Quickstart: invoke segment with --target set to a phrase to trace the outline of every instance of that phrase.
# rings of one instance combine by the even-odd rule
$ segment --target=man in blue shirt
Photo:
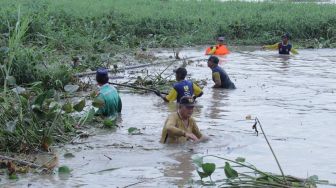
[[[203,94],[203,92],[201,88],[191,81],[189,80],[185,80],[186,74],[187,76],[187,71],[185,68],[181,67],[175,70],[177,83],[174,84],[173,87],[168,94],[169,95],[164,96],[163,97],[159,91],[156,92],[157,95],[167,102],[171,102],[176,100],[177,103],[179,103],[181,98],[184,96],[190,96],[194,98],[195,99],[202,96]]]
[[[215,88],[219,88],[232,89],[236,89],[235,85],[230,79],[226,72],[220,67],[218,65],[219,60],[218,57],[214,56],[210,56],[210,57],[208,60],[208,66],[212,71],[212,78],[215,83],[216,84],[212,87]]]

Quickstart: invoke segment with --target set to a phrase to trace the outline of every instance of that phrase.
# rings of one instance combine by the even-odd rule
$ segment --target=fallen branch
[[[157,92],[157,90],[143,87],[135,86],[133,85],[123,84],[111,82],[108,83],[110,84],[120,86],[133,88],[135,89],[139,89],[153,92]],[[169,95],[167,94],[169,93],[164,92],[160,92],[163,94]]]
[[[127,66],[122,68],[112,69],[108,69],[109,73],[110,71],[127,70],[134,69],[148,66],[161,64],[164,63],[169,63],[179,61],[195,58],[196,57],[187,57],[189,58],[180,59],[176,59],[168,61],[166,61],[155,63],[150,63],[138,65],[131,66]],[[96,74],[96,71],[91,71],[87,72],[84,72],[75,74],[76,77],[81,77],[89,75]]]
[[[13,162],[18,164],[20,165],[29,166],[33,168],[39,168],[43,167],[41,165],[37,165],[37,164],[26,161],[19,159],[14,158],[6,156],[0,155],[0,160],[4,160],[13,161]]]

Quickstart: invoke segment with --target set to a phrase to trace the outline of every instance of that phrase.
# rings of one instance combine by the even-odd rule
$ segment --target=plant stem
[[[258,118],[255,118],[255,121],[257,121],[260,127],[264,137],[274,157],[281,173],[284,181],[287,185],[287,181],[286,179],[283,171],[277,158],[274,151],[273,150],[271,146],[269,141],[268,140],[266,135]]]
[[[254,167],[249,166],[239,162],[229,159],[226,158],[213,155],[207,155],[203,157],[205,157],[210,156],[208,157],[213,157],[225,160],[233,163],[238,164],[245,167],[257,172],[260,174],[264,175],[265,176],[272,177],[273,179],[281,182],[282,180],[277,177],[266,173]]]

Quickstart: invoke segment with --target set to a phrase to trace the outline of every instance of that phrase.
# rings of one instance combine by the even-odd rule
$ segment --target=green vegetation
[[[277,158],[271,146],[260,122],[258,118],[255,118],[255,122],[252,127],[258,135],[258,131],[257,126],[259,127],[271,151],[281,173],[281,175],[276,174],[263,171],[257,168],[253,165],[245,161],[245,158],[239,157],[234,160],[214,155],[209,155],[201,157],[199,156],[193,156],[193,162],[196,166],[197,172],[201,179],[201,184],[206,185],[215,185],[218,187],[284,187],[288,188],[293,187],[301,187],[310,188],[317,187],[318,184],[323,184],[332,186],[336,186],[335,184],[332,184],[325,180],[319,180],[318,176],[314,175],[307,178],[299,178],[285,175]],[[223,168],[226,178],[213,181],[211,175],[215,172],[216,168],[216,163],[204,163],[203,159],[207,157],[211,157],[223,160],[226,162]],[[204,182],[203,179],[209,177],[211,182]],[[234,166],[230,165],[234,163]]]
[[[77,71],[70,66],[70,62],[73,57],[79,57],[83,69],[90,68],[94,69],[100,65],[106,65],[102,58],[101,54],[106,54],[110,57],[119,52],[139,47],[143,49],[154,47],[176,47],[190,45],[208,44],[213,43],[216,36],[223,35],[228,39],[228,43],[250,45],[276,43],[284,32],[290,32],[293,37],[294,43],[306,47],[336,47],[336,5],[320,5],[312,3],[269,2],[263,3],[202,1],[148,0],[102,0],[96,1],[86,0],[60,1],[42,0],[15,0],[11,1],[0,0],[0,83],[5,87],[1,92],[1,98],[4,102],[1,106],[2,113],[1,122],[1,150],[23,151],[27,148],[34,148],[54,141],[67,140],[61,135],[71,129],[75,121],[82,124],[92,117],[88,115],[76,120],[70,113],[83,110],[85,104],[85,99],[77,104],[66,103],[61,105],[54,96],[66,90],[63,86],[73,81],[72,74]],[[19,86],[23,86],[27,92],[20,93],[11,91]],[[159,74],[154,82],[159,83],[166,80]],[[147,83],[147,77],[136,80],[141,83]],[[27,129],[28,124],[32,129]]]
[[[197,168],[197,171],[201,179],[201,184],[206,185],[215,185],[218,187],[289,187],[301,187],[310,188],[317,187],[317,185],[323,185],[336,186],[336,185],[332,184],[325,180],[319,180],[318,176],[314,175],[307,178],[307,179],[290,176],[284,176],[262,171],[263,170],[258,169],[253,165],[245,161],[245,159],[240,157],[235,160],[233,160],[213,155],[204,156],[202,157],[196,156],[192,159]],[[223,174],[224,171],[226,179],[220,179],[213,181],[210,176],[215,172],[216,168],[216,164],[212,163],[204,163],[203,159],[207,157],[212,157],[220,159],[226,161],[224,167],[219,167]],[[203,178],[208,178],[206,177],[210,177],[210,182],[203,181]],[[235,165],[233,167],[230,163]]]
[[[41,0],[16,0],[10,1],[0,0],[0,63],[7,62],[12,65],[11,72],[15,77],[18,84],[42,80],[47,87],[55,87],[54,80],[60,80],[64,85],[71,80],[72,69],[69,65],[73,56],[78,56],[82,64],[82,70],[89,68],[95,69],[98,65],[103,65],[102,53],[108,53],[110,57],[122,50],[138,47],[144,49],[154,47],[173,47],[189,45],[213,44],[216,36],[225,35],[229,44],[252,45],[270,44],[279,41],[281,35],[285,32],[291,32],[295,46],[318,48],[323,47],[336,47],[336,6],[328,4],[277,2],[251,3],[247,2],[189,1],[163,0],[116,0],[112,1],[106,0],[93,1],[87,0],[61,1]],[[20,36],[23,45],[10,47],[12,41],[11,37],[14,32],[18,22],[18,9],[21,13],[22,23],[26,24],[24,29],[25,35]],[[0,81],[4,82],[2,75]]]
[[[74,127],[82,125],[92,120],[94,113],[94,109],[90,110],[80,118],[74,115],[73,113],[82,111],[85,104],[85,100],[82,100],[77,103],[72,103],[68,100],[60,101],[60,93],[53,89],[45,91],[41,88],[41,82],[35,83],[30,87],[25,88],[25,91],[18,92],[19,88],[18,86],[15,91],[9,90],[7,94],[1,93],[0,100],[2,100],[0,107],[1,116],[0,121],[0,151],[23,152],[29,152],[42,150],[49,151],[50,146],[55,143],[69,143],[76,134]]]

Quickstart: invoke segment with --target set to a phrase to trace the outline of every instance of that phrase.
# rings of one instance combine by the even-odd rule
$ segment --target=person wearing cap
[[[187,76],[187,71],[185,68],[181,67],[175,71],[175,74],[177,82],[177,83],[174,84],[173,87],[168,94],[169,95],[163,96],[159,91],[155,92],[155,93],[165,101],[167,102],[171,102],[175,100],[178,102],[180,102],[181,97],[186,96],[191,96],[195,99],[202,96],[203,94],[202,89],[190,80],[185,80],[186,74]]]
[[[291,43],[289,42],[290,36],[290,35],[291,34],[287,33],[282,36],[282,41],[278,43],[271,45],[265,45],[262,47],[263,49],[278,50],[279,54],[284,54],[289,55],[290,53],[297,54],[298,54],[298,51],[294,48],[293,48]]]
[[[174,144],[183,143],[189,140],[196,142],[206,141],[208,138],[201,133],[193,117],[192,119],[193,110],[195,106],[195,101],[193,97],[189,96],[185,96],[181,98],[177,112],[170,114],[166,120],[162,132],[160,142],[163,143]]]
[[[96,80],[99,86],[100,86],[100,90],[96,98],[96,100],[100,101],[103,105],[98,110],[95,115],[100,115],[106,117],[110,117],[115,116],[122,111],[122,102],[120,97],[115,87],[112,86],[108,84],[109,79],[108,74],[108,70],[104,68],[99,68],[96,73]]]
[[[216,46],[212,46],[208,48],[207,49],[205,54],[208,55],[225,55],[230,53],[230,52],[224,43],[225,39],[223,36],[221,36],[217,38],[217,44]]]
[[[214,56],[210,56],[207,63],[209,68],[212,70],[212,78],[215,83],[216,84],[212,87],[215,88],[219,88],[232,89],[236,89],[235,85],[230,79],[227,73],[220,67],[218,65],[219,60],[218,57]]]

